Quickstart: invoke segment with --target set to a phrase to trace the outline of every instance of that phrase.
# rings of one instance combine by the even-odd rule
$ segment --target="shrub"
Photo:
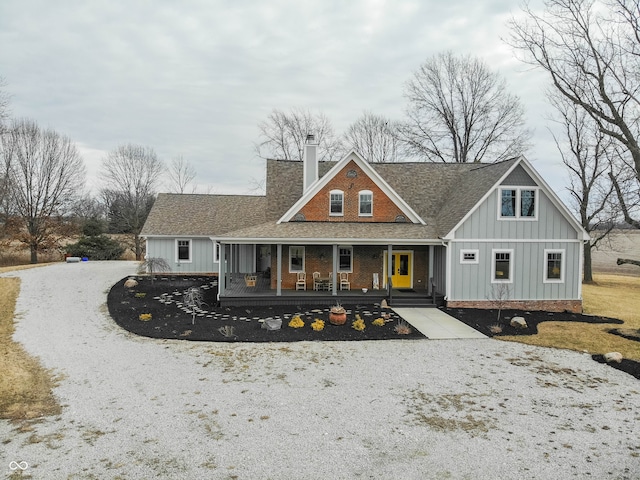
[[[385,322],[383,318],[376,318],[372,323],[373,325],[378,326],[384,326],[385,324]]]
[[[291,320],[288,325],[292,328],[301,328],[305,326],[304,322],[299,315],[295,315]]]
[[[150,321],[152,318],[152,314],[148,313],[144,313],[139,315],[139,320],[142,321]]]
[[[323,330],[325,326],[325,322],[323,320],[319,319],[315,319],[315,321],[311,324],[311,328],[315,331],[319,331]]]
[[[363,331],[366,327],[364,320],[358,315],[356,315],[356,319],[352,324],[352,328],[358,331]]]
[[[116,241],[105,235],[82,237],[77,243],[66,246],[66,253],[71,256],[80,257],[86,257],[93,260],[114,260],[119,258],[124,252],[124,248]]]

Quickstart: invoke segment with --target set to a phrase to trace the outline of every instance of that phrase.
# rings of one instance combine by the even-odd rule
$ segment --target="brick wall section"
[[[354,161],[350,161],[342,170],[335,175],[333,179],[305,205],[297,213],[302,213],[307,221],[354,222],[395,222],[396,216],[404,214],[362,170]],[[329,216],[330,190],[341,190],[344,194],[343,216]],[[370,190],[373,195],[373,217],[359,216],[359,193],[363,190]],[[351,171],[355,171],[356,177],[346,176]]]
[[[386,248],[379,246],[367,246],[355,245],[353,249],[353,271],[349,273],[349,280],[351,284],[351,289],[372,288],[373,278],[373,273],[379,273],[380,288],[383,289],[384,256],[387,252]],[[321,277],[327,277],[332,268],[332,245],[306,245],[305,250],[305,271],[307,275],[307,289],[311,290],[313,286],[312,274],[316,271],[320,272]],[[428,251],[426,246],[404,247],[397,246],[397,250],[414,250],[414,288],[425,288],[428,272]],[[283,245],[282,252],[282,290],[295,289],[295,284],[297,277],[297,273],[289,273],[289,245]],[[271,271],[271,289],[277,289],[277,250],[273,245],[271,256],[272,260]]]
[[[574,313],[582,313],[582,300],[541,300],[519,301],[508,301],[501,307],[505,309],[530,310],[538,311],[561,312],[567,311]],[[497,305],[491,301],[447,301],[447,307],[452,308],[469,308],[492,309],[496,309]]]

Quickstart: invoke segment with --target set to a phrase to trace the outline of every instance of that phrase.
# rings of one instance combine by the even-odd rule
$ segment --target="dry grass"
[[[21,345],[13,341],[15,305],[20,286],[20,280],[16,278],[0,278],[0,373],[0,418],[15,420],[29,419],[47,415],[52,415],[60,413],[60,407],[52,393],[56,381],[51,373],[40,365],[39,361],[27,354]]]
[[[640,277],[601,274],[594,276],[595,283],[583,286],[583,304],[585,314],[598,315],[620,319],[624,321],[624,325],[591,324],[564,322],[545,322],[538,325],[538,335],[526,336],[494,337],[502,340],[515,341],[535,345],[562,348],[579,351],[584,351],[594,354],[602,354],[613,351],[619,351],[625,358],[640,361],[640,343],[607,332],[610,328],[640,329]]]

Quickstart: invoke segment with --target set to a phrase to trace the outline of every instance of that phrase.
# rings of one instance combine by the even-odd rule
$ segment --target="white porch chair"
[[[296,290],[306,290],[306,273],[304,272],[297,272]]]
[[[346,272],[340,272],[340,290],[350,290],[350,283],[348,277],[348,273]]]

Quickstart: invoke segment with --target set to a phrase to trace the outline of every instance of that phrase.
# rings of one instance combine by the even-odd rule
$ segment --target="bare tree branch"
[[[491,72],[484,62],[470,56],[455,56],[449,51],[430,58],[416,71],[405,87],[405,96],[409,103],[406,111],[408,119],[400,128],[401,139],[405,142],[411,152],[429,160],[447,162],[479,162],[483,160],[499,161],[522,154],[526,149],[531,134],[525,127],[523,106],[517,96],[507,93],[506,82],[497,73]]]

